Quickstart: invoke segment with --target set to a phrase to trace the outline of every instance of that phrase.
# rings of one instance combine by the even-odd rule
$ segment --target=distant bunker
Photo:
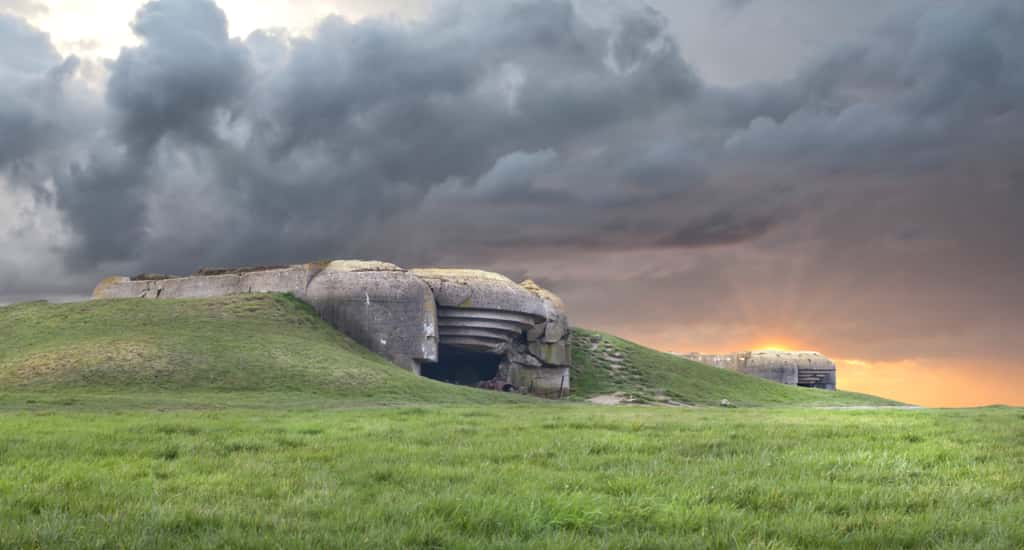
[[[681,356],[694,361],[763,378],[784,384],[831,390],[836,390],[836,368],[834,363],[822,354],[811,351],[793,351],[763,350],[721,354],[686,353]]]
[[[361,344],[416,374],[451,383],[558,398],[569,394],[570,328],[564,305],[557,296],[528,280],[518,284],[500,274],[468,269],[405,269],[386,262],[342,260],[298,265],[231,269],[204,269],[185,277],[148,274],[103,279],[93,292],[93,299],[130,298],[203,298],[246,293],[289,293],[312,306],[326,321]]]

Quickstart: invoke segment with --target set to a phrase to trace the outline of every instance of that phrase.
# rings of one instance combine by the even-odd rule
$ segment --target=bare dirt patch
[[[627,399],[624,394],[617,392],[613,394],[598,395],[588,399],[589,402],[601,405],[618,405],[624,403]]]

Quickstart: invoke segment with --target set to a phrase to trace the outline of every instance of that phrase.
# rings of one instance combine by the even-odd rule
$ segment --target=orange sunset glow
[[[873,394],[927,407],[970,407],[1000,404],[1015,406],[1024,406],[1024,382],[1013,364],[985,366],[970,362],[908,361],[893,363],[871,363],[838,359],[836,363],[839,387],[844,390]]]
[[[753,346],[751,349],[755,350],[772,351],[791,351],[796,349],[789,345],[776,342],[772,342],[768,343],[764,343]]]
[[[816,345],[812,342],[796,338],[775,336],[728,340],[714,340],[712,345],[697,332],[689,337],[678,337],[666,331],[653,333],[649,329],[638,330],[622,326],[610,326],[609,330],[615,331],[646,345],[668,352],[685,352],[726,353],[749,350],[800,351],[817,351],[832,359],[837,367],[837,385],[840,390],[877,395],[907,403],[930,407],[975,407],[997,404],[1024,406],[1024,376],[1020,375],[1018,366],[1011,361],[995,362],[968,358],[946,359],[927,358],[892,361],[860,359],[845,357],[827,344]]]

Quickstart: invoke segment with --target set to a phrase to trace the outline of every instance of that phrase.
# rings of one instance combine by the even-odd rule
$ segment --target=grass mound
[[[380,402],[477,402],[508,400],[507,396],[448,385],[415,376],[362,347],[321,320],[309,306],[287,295],[258,294],[206,299],[164,300],[103,300],[69,304],[27,303],[0,308],[0,386],[5,392],[105,392],[122,396],[157,393],[185,395],[191,392],[238,393],[285,393]]]
[[[301,403],[318,407],[331,400],[359,401],[369,404],[434,402],[445,403],[486,403],[516,400],[513,396],[440,383],[403,371],[326,324],[307,304],[287,295],[257,294],[204,299],[162,300],[102,300],[68,304],[34,302],[0,308],[0,405],[3,395],[47,401],[80,400],[97,393],[114,402],[152,406],[231,404],[247,400],[256,407],[271,404],[293,408]],[[597,332],[574,329],[572,391],[578,399],[613,393],[639,403],[669,402],[698,405],[716,405],[724,398],[739,406],[772,405],[882,405],[894,402],[866,395],[791,387],[699,364]]]
[[[899,403],[874,396],[856,393],[789,386],[747,375],[713,367],[654,350],[608,334],[576,328],[573,337],[573,366],[571,375],[574,397],[587,398],[603,395],[616,394],[629,401],[643,403],[674,403],[694,405],[718,405],[724,398],[739,406],[772,405],[817,406],[892,405]]]

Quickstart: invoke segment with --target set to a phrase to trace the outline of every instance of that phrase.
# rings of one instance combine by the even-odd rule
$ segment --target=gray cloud
[[[671,246],[704,246],[741,243],[763,236],[779,221],[767,216],[752,216],[730,211],[717,211],[703,218],[698,218],[688,222],[683,226],[677,229],[668,237],[662,240],[660,244]]]
[[[559,158],[554,151],[548,149],[532,153],[515,152],[498,159],[491,170],[479,178],[478,182],[471,188],[474,194],[490,199],[506,199],[511,200],[524,199],[532,195],[536,195],[535,184],[543,174],[550,171]],[[550,200],[551,196],[539,198]]]
[[[220,117],[230,116],[232,107],[246,94],[249,66],[247,50],[238,42],[228,39],[225,14],[208,0],[178,0],[171,2],[151,2],[140,9],[131,27],[143,43],[140,47],[124,49],[112,64],[105,98],[110,108],[108,133],[83,164],[72,162],[67,172],[57,171],[56,205],[75,232],[77,243],[67,254],[70,266],[92,268],[102,261],[139,259],[153,228],[147,226],[152,187],[160,183],[170,157],[186,155],[192,150],[219,146],[214,126]]]
[[[140,155],[151,149],[160,138],[169,133],[199,144],[213,139],[211,127],[219,110],[228,112],[246,92],[249,66],[247,50],[239,43],[228,39],[226,16],[213,3],[206,0],[178,0],[171,2],[152,2],[141,7],[131,27],[143,44],[139,47],[124,49],[112,65],[106,99],[114,110],[120,133],[120,141]]]
[[[753,0],[721,0],[721,3],[727,7],[733,9],[740,9],[749,5]]]
[[[5,0],[4,4],[0,9],[0,15],[4,12],[14,15],[25,17],[30,17],[43,14],[48,13],[49,9],[44,3],[31,0]]]
[[[41,68],[48,69],[60,61],[60,57],[49,41],[48,35],[37,30],[19,17],[0,13],[0,47],[0,60],[6,76],[13,74],[34,74]]]
[[[75,57],[63,61],[50,43],[47,35],[39,32],[17,17],[0,14],[0,78],[5,84],[0,90],[0,169],[15,167],[23,170],[29,168],[20,164],[59,138],[64,126],[60,117],[63,106],[63,83],[74,71],[77,65]]]
[[[987,139],[1002,120],[1019,118],[1020,97],[1024,96],[1024,59],[1020,31],[1024,26],[1024,7],[1006,2],[980,2],[971,4],[938,4],[893,22],[861,44],[848,45],[831,54],[776,91],[769,91],[766,97],[777,98],[725,143],[727,151],[778,160],[797,160],[813,167],[842,170],[933,167],[955,147],[968,147],[979,139]]]
[[[462,188],[481,210],[504,200],[545,201],[568,204],[575,200],[620,195],[619,186],[657,185],[661,198],[672,195],[672,181],[692,177],[674,161],[678,152],[651,154],[641,143],[632,143],[624,126],[644,124],[693,99],[701,87],[665,31],[666,20],[651,10],[627,10],[609,27],[592,26],[569,2],[533,0],[500,6],[451,3],[417,24],[371,19],[355,25],[337,16],[326,19],[309,39],[259,31],[242,44],[227,38],[225,16],[210,1],[182,0],[147,3],[132,25],[143,45],[125,49],[112,65],[106,96],[111,126],[104,142],[57,180],[57,205],[75,232],[78,245],[68,255],[80,268],[129,259],[179,270],[196,261],[254,261],[315,255],[351,255],[373,246],[373,234],[387,232],[388,220],[414,212],[433,188]],[[224,228],[219,221],[203,220],[185,236],[155,201],[181,186],[214,201],[220,217],[233,219],[231,236],[209,234]],[[523,150],[536,152],[553,165],[558,158],[576,174],[599,169],[588,159],[619,163],[626,168],[602,174],[599,190],[572,182],[537,184],[541,166],[523,166]],[[204,243],[216,237],[218,246],[181,242],[191,235]],[[185,172],[189,181],[174,181],[169,175]],[[560,165],[545,171],[569,176]]]

